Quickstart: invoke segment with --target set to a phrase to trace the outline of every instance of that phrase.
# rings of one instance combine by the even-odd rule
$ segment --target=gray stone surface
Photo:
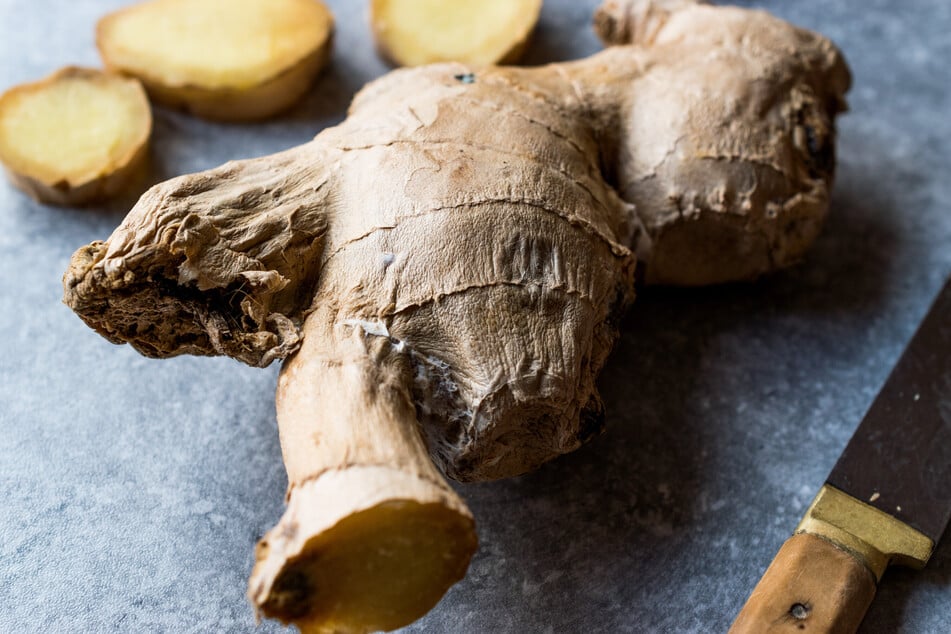
[[[649,290],[635,304],[602,382],[610,429],[589,446],[520,479],[459,488],[478,519],[482,544],[466,579],[409,632],[724,632],[763,569],[802,514],[951,268],[951,4],[944,0],[803,0],[793,3],[771,0],[756,3],[834,38],[846,54],[856,74],[850,112],[841,122],[839,175],[830,222],[803,265],[759,283],[688,292]],[[253,370],[226,359],[148,360],[99,338],[60,304],[60,278],[75,247],[108,235],[131,201],[83,210],[43,207],[0,183],[0,618],[1,632],[255,632],[244,590],[255,540],[281,515],[284,483],[272,403],[277,369]],[[374,55],[365,22],[365,1],[332,3],[339,25],[333,66],[303,105],[279,120],[259,126],[216,125],[157,108],[152,174],[155,180],[289,147],[339,119],[356,88],[386,69]],[[116,0],[0,0],[0,88],[37,78],[64,64],[97,64],[92,25]],[[924,572],[889,571],[861,632],[947,632],[951,622],[951,539],[945,540]],[[529,62],[576,58],[599,48],[587,25],[594,2],[548,1]],[[282,627],[266,622],[256,632],[280,632]]]

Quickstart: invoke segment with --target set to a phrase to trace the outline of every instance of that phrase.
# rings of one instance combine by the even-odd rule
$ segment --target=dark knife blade
[[[906,523],[937,542],[951,520],[951,279],[945,285],[828,477],[828,484]]]

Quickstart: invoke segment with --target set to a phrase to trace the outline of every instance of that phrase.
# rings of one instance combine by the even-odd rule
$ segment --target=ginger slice
[[[154,101],[183,109],[209,119],[236,121],[266,118],[292,105],[303,96],[328,59],[334,19],[325,5],[318,0],[154,0],[111,13],[97,24],[97,45],[106,66],[140,78]]]
[[[126,185],[145,156],[152,125],[151,111],[143,88],[137,80],[91,69],[66,67],[37,82],[15,87],[0,97],[0,159],[5,165],[14,184],[41,202],[67,205],[83,203],[113,195]]]
[[[542,0],[456,0],[449,2],[438,0],[373,0],[371,7],[371,21],[378,46],[383,54],[398,65],[413,66],[442,61],[457,61],[477,66],[501,63],[514,63],[521,54],[538,19]]]

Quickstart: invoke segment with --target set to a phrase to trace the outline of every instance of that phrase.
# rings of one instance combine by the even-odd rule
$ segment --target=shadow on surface
[[[563,7],[561,11],[557,12],[547,5],[543,5],[541,15],[523,55],[516,64],[524,66],[534,66],[577,59],[587,56],[601,49],[601,45],[594,33],[592,25],[593,13],[592,8],[584,3],[577,3],[567,10]],[[587,28],[579,32],[578,24],[587,24]]]
[[[335,125],[344,119],[348,107],[354,96],[372,77],[362,75],[358,69],[348,65],[347,58],[341,55],[333,57],[327,68],[323,70],[303,99],[289,110],[276,118],[275,123],[310,124],[314,129],[314,136],[324,127]]]
[[[901,631],[904,624],[904,612],[911,595],[924,587],[926,592],[937,595],[932,603],[939,606],[942,602],[942,594],[945,601],[951,600],[951,526],[944,534],[925,569],[920,571],[899,567],[888,568],[880,583],[877,595],[859,629],[859,634],[883,634]]]
[[[559,25],[542,19],[537,25],[524,55],[516,64],[526,66],[538,66],[558,62],[569,61],[577,58],[565,44],[565,39],[573,34],[566,28],[560,28]]]

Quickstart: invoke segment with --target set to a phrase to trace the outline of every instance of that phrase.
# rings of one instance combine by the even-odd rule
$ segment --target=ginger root
[[[242,121],[266,118],[288,108],[300,99],[328,60],[333,26],[332,14],[320,0],[152,0],[113,12],[98,22],[96,40],[102,59],[108,67],[139,78],[155,102],[184,109],[204,118],[229,121]]]
[[[121,191],[136,174],[146,155],[152,124],[151,110],[141,85],[134,79],[86,68],[66,67],[39,81],[15,87],[0,96],[0,157],[13,183],[39,201],[62,205],[79,204],[106,198]]]
[[[64,280],[66,302],[91,326],[113,342],[128,342],[146,355],[226,354],[256,366],[286,357],[277,394],[279,431],[290,483],[288,512],[261,543],[249,595],[262,613],[318,631],[366,631],[398,627],[422,615],[464,570],[476,542],[470,514],[429,461],[460,481],[516,476],[580,445],[600,431],[604,415],[594,382],[616,337],[620,317],[633,298],[636,267],[651,282],[689,285],[752,278],[796,261],[815,237],[827,211],[833,168],[834,121],[851,79],[841,55],[827,39],[760,12],[679,1],[613,3],[605,7],[597,24],[613,47],[584,60],[530,69],[470,67],[456,63],[398,70],[368,85],[355,98],[346,121],[297,149],[167,181],[146,193],[109,240],[79,249]]]
[[[372,0],[370,6],[370,19],[377,46],[383,55],[398,65],[415,66],[436,62],[455,61],[476,66],[516,62],[524,51],[533,29],[538,21],[542,0],[455,0],[448,2],[441,0]]]

